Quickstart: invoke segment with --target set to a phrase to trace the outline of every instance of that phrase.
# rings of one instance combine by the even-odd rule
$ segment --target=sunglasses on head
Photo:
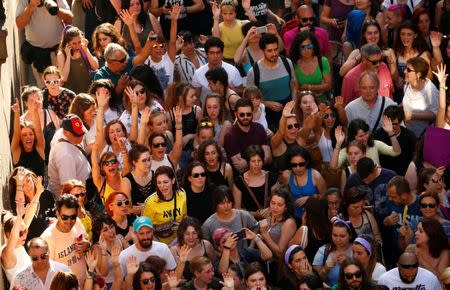
[[[206,173],[204,172],[200,172],[202,173],[193,173],[191,176],[194,178],[205,177],[206,175]]]
[[[308,163],[304,161],[305,162],[300,162],[296,163],[292,162],[290,164],[291,168],[302,167],[303,167]]]
[[[69,219],[70,218],[72,220],[76,220],[77,216],[77,214],[72,214],[74,215],[61,215],[61,219],[65,221]]]
[[[47,80],[46,79],[45,84],[50,85],[57,85],[61,82],[60,81],[59,79],[55,80]]]
[[[433,209],[436,208],[437,205],[433,203],[420,203],[420,207],[423,208],[429,208]]]
[[[143,88],[134,92],[136,93],[134,94],[138,95],[142,95],[146,93],[145,89]]]
[[[128,206],[130,204],[129,200],[125,200],[123,201],[119,201],[115,204],[119,207],[121,207],[123,205]]]
[[[153,148],[166,147],[167,147],[167,146],[166,142],[163,142],[159,143],[153,143],[152,146]]]
[[[405,269],[411,269],[416,268],[420,265],[416,263],[416,264],[407,265],[399,264],[400,266],[401,267]]]
[[[127,57],[126,55],[125,57],[124,57],[121,59],[111,59],[111,61],[116,61],[122,63],[124,63],[126,61]]]
[[[335,119],[337,117],[336,113],[331,113],[329,114],[327,113],[323,115],[323,118],[326,119],[330,118]]]
[[[373,65],[377,65],[382,61],[380,60],[371,60],[367,58],[366,60],[368,61]]]
[[[144,285],[146,285],[150,283],[151,281],[151,283],[155,283],[156,279],[156,277],[150,277],[152,278],[144,279],[141,280]]]
[[[293,123],[295,124],[291,124],[287,125],[287,129],[292,130],[290,129],[294,128],[298,129],[299,128],[299,124],[297,123]]]
[[[205,122],[200,122],[199,125],[201,127],[212,127],[215,125],[211,122],[207,121]]]
[[[31,260],[35,262],[39,260],[39,259],[41,260],[45,260],[47,259],[49,255],[48,253],[43,253],[45,254],[42,254],[38,256],[30,256]]]
[[[162,48],[166,45],[162,43],[159,44],[153,44],[152,47],[155,48],[159,48],[157,47]]]
[[[239,113],[239,117],[243,118],[244,117],[252,117],[253,113],[251,112],[247,112],[249,113]]]
[[[362,272],[360,271],[356,271],[358,272],[350,273],[344,273],[344,275],[347,280],[352,280],[350,279],[356,278],[358,279],[362,277]]]
[[[314,16],[312,17],[301,18],[302,22],[309,22],[307,21],[311,22],[314,22],[316,18]]]
[[[300,51],[303,51],[307,49],[313,49],[314,47],[315,46],[311,43],[306,45],[301,45],[300,47]]]
[[[77,194],[73,194],[73,196],[75,196],[78,200],[78,198],[83,197],[85,196],[87,192],[85,191],[83,191]]]
[[[103,166],[107,166],[116,164],[117,163],[117,159],[110,159],[112,160],[108,160],[103,162]]]

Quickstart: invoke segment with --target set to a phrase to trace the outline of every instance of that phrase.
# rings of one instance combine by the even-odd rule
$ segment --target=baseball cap
[[[69,114],[63,119],[62,124],[62,128],[67,131],[71,132],[74,136],[80,137],[84,135],[87,131],[83,124],[82,120],[76,115],[74,114]]]
[[[145,216],[141,216],[137,218],[136,218],[133,224],[134,231],[137,232],[141,227],[146,226],[153,229],[153,225],[152,222],[149,217]]]

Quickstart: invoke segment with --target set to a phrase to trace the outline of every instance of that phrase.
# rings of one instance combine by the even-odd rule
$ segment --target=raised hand
[[[118,246],[113,246],[111,250],[111,259],[110,257],[111,262],[113,265],[117,265],[119,262],[119,257],[121,250],[122,249]]]
[[[448,74],[446,74],[446,65],[442,63],[437,66],[437,72],[432,71],[434,72],[433,73],[437,78],[440,84],[445,86],[447,77],[448,77]]]
[[[96,97],[97,103],[99,108],[106,108],[107,104],[108,105],[110,97],[111,97],[110,93],[108,89],[103,87],[99,87],[96,91]]]
[[[118,81],[117,87],[119,87],[121,89],[125,88],[128,84],[130,80],[129,76],[126,73],[121,75]]]
[[[257,27],[253,26],[248,30],[246,37],[247,40],[251,38],[252,37],[257,34],[256,29],[256,28]]]
[[[198,40],[200,43],[204,45],[208,39],[208,36],[202,35],[203,34],[199,35]]]
[[[184,45],[184,39],[183,37],[178,35],[177,37],[176,44],[176,49],[177,51],[181,50],[181,49]]]
[[[86,52],[88,49],[88,45],[89,43],[88,38],[87,40],[84,36],[81,41],[81,46],[82,50]]]
[[[219,6],[218,3],[212,1],[210,2],[213,15],[213,17],[218,19],[220,17],[221,11]]]
[[[137,105],[137,98],[136,94],[130,86],[127,86],[124,91],[127,96],[128,94],[130,101],[130,103],[133,105]]]
[[[224,244],[224,247],[230,248],[234,248],[232,247],[236,246],[236,241],[237,243],[238,237],[237,238],[236,234],[232,234],[230,235],[229,235]]]
[[[97,259],[96,255],[94,251],[88,251],[87,253],[86,251],[85,258],[86,263],[89,272],[94,272],[95,268],[97,265]]]
[[[179,16],[181,12],[181,6],[177,3],[175,3],[172,7],[172,8],[169,12],[170,15],[172,19],[177,20],[178,20]]]
[[[278,34],[278,32],[275,25],[276,24],[270,23],[266,25],[267,29],[267,32],[272,34],[276,34],[274,35]],[[277,20],[278,22],[278,17]]]
[[[175,271],[171,271],[167,274],[165,274],[167,279],[167,283],[168,283],[170,289],[174,289],[177,288],[177,287],[181,281],[181,279],[178,279],[177,275]]]
[[[430,40],[433,47],[439,47],[441,44],[442,39],[443,35],[442,33],[435,31],[431,31],[430,34]]]
[[[179,254],[179,258],[180,262],[186,262],[190,253],[192,249],[192,248],[185,244],[180,249]]]
[[[382,127],[385,132],[389,135],[392,135],[393,133],[393,127],[391,119],[385,115],[383,115],[382,118]]]
[[[36,194],[40,194],[44,192],[43,179],[41,176],[35,177],[32,174],[32,179],[35,187],[36,189]]]
[[[175,122],[176,125],[182,125],[182,111],[180,107],[179,106],[175,106],[175,108],[173,110]]]
[[[295,101],[290,101],[284,106],[283,110],[282,115],[287,118],[288,117],[296,116],[292,112],[295,105]]]
[[[345,134],[342,128],[342,126],[337,126],[335,130],[335,132],[336,144],[340,146],[341,145],[342,145],[345,139]]]
[[[130,274],[134,275],[138,270],[139,266],[137,262],[137,261],[136,257],[132,255],[133,256],[130,256],[126,262],[126,265],[127,273]]]
[[[16,114],[20,114],[20,107],[19,100],[20,99],[16,98],[16,102],[11,106],[11,110]]]
[[[134,17],[136,16],[135,13],[131,14],[129,10],[125,9],[123,9],[120,13],[119,15],[121,19],[126,25],[130,27],[134,25]]]
[[[225,287],[221,290],[230,290],[234,289],[234,280],[232,274],[228,272],[222,274],[223,279],[223,283],[221,280],[220,283]]]
[[[17,171],[17,174],[13,177],[16,181],[16,186],[22,186],[24,182],[26,176],[28,172],[27,171],[24,167],[19,167]]]
[[[121,137],[117,139],[119,147],[121,152],[123,152],[127,151],[126,145],[126,141],[127,141],[126,137]]]
[[[342,106],[343,108],[344,104],[344,98],[341,96],[336,96],[334,100],[335,100],[334,106],[337,107]]]
[[[141,124],[145,124],[146,126],[150,120],[151,112],[152,112],[150,107],[146,107],[141,113]]]

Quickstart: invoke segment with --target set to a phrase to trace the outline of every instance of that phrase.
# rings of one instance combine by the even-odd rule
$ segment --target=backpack
[[[255,62],[252,67],[253,68],[254,76],[254,83],[256,87],[259,87],[260,81],[260,72],[258,62]],[[280,57],[285,68],[288,73],[289,77],[290,80],[292,76],[290,75],[292,74],[291,69],[288,62],[287,58],[281,55],[278,57]]]

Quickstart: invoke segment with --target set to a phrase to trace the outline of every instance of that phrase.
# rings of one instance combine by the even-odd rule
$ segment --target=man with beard
[[[338,285],[337,290],[365,290],[370,289],[370,283],[364,268],[359,260],[353,259],[346,259],[341,265],[339,276]]]
[[[119,256],[119,262],[124,278],[127,274],[127,263],[130,259],[137,264],[144,261],[148,256],[157,256],[166,261],[166,270],[174,270],[176,267],[176,263],[167,245],[161,242],[153,241],[153,225],[150,219],[144,215],[135,219],[133,226],[134,231],[138,241],[133,245],[122,251]]]
[[[378,280],[378,285],[384,285],[391,289],[400,290],[413,289],[440,290],[442,289],[438,279],[433,273],[419,266],[418,259],[414,253],[405,252],[400,257],[397,264],[398,267],[391,270],[383,274]]]
[[[246,86],[256,86],[261,90],[263,98],[263,102],[266,108],[266,116],[269,127],[273,132],[277,131],[283,108],[289,101],[296,98],[298,86],[295,76],[295,72],[291,60],[279,55],[279,45],[277,36],[270,33],[264,33],[259,42],[259,46],[264,54],[264,58],[253,64],[253,67],[248,71]]]
[[[315,27],[316,19],[313,9],[309,6],[305,4],[297,8],[296,15],[298,26],[286,32],[283,36],[283,40],[285,48],[288,54],[290,51],[291,45],[294,39],[300,31],[312,31],[317,39],[319,43],[321,55],[325,56],[331,60],[331,46],[329,40],[328,32],[324,29],[320,27]]]
[[[235,170],[241,174],[247,170],[248,165],[242,154],[249,145],[260,145],[264,151],[264,163],[267,164],[271,161],[271,154],[267,136],[263,126],[258,123],[252,122],[253,112],[252,102],[248,99],[239,99],[235,105],[235,115],[237,122],[226,135],[224,141],[224,148],[234,170]]]

